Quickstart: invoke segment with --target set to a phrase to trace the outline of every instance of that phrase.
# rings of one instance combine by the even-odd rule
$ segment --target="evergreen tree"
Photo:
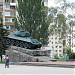
[[[44,8],[44,2],[41,0],[17,0],[18,2],[17,10],[18,14],[18,15],[15,21],[15,27],[19,29],[20,30],[21,29],[29,32],[32,37],[37,39],[43,43],[43,44],[47,44],[48,40],[47,42],[48,38],[48,24],[46,20],[47,13],[46,15],[44,10],[45,6]]]

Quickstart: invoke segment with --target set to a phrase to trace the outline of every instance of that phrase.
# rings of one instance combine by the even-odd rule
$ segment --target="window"
[[[74,46],[75,48],[75,45]]]
[[[10,12],[5,12],[5,16],[10,16]]]
[[[15,3],[15,0],[11,0],[12,3]]]
[[[54,48],[53,45],[52,48]]]
[[[10,9],[10,5],[5,5],[5,9]]]
[[[10,0],[5,0],[5,2],[10,2]]]
[[[57,42],[54,43],[57,44]]]
[[[10,6],[10,9],[15,9],[15,6]]]
[[[62,52],[62,50],[59,50],[59,52]]]
[[[62,48],[62,46],[59,46],[59,48]]]
[[[52,43],[53,45],[53,42]]]
[[[12,16],[16,16],[16,13],[15,12],[11,12],[10,15]]]
[[[57,37],[54,38],[57,39]]]
[[[13,22],[16,20],[13,18],[12,21]]]
[[[53,39],[53,38],[54,37],[50,38]]]
[[[10,20],[11,19],[7,18],[6,17],[5,22],[10,22]]]
[[[56,48],[58,47],[57,45]]]
[[[56,50],[55,50],[56,52],[58,51]]]

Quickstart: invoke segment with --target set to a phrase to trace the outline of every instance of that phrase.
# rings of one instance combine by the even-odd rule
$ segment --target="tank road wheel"
[[[27,49],[28,48],[28,44],[27,43],[23,43],[23,47]]]
[[[11,45],[15,46],[14,45],[14,40],[11,40]]]
[[[28,43],[28,49],[31,49],[32,48],[32,44]]]
[[[20,47],[24,48],[23,47],[23,42],[20,42]]]
[[[10,39],[6,39],[6,44],[9,45],[10,45]]]
[[[19,41],[16,40],[15,42],[15,46],[19,47],[20,44]]]

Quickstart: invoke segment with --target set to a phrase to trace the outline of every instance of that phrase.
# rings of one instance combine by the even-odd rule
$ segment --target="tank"
[[[21,31],[14,31],[10,33],[10,36],[9,34],[6,38],[5,36],[5,41],[6,45],[15,46],[28,49],[33,49],[40,48],[42,45],[43,44],[36,39],[34,39],[30,36],[29,32]]]

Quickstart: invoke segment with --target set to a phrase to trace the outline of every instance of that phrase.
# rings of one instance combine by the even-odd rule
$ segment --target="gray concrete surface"
[[[75,61],[50,61],[46,62],[10,62],[10,64],[15,65],[22,65],[35,66],[40,66],[53,67],[57,67],[70,68],[75,68]]]
[[[33,66],[19,65],[10,65],[10,68],[5,68],[5,65],[4,64],[0,64],[0,75],[6,75],[11,74],[9,75],[14,74],[21,74],[19,75],[24,74],[24,75],[29,74],[27,75],[31,74],[34,75],[32,74],[37,75],[35,74],[39,75],[37,74],[48,75],[46,74],[50,75],[52,74],[59,75],[57,74],[61,75],[59,74],[70,75],[74,75],[74,68],[66,68],[56,67],[52,67],[38,66]]]

